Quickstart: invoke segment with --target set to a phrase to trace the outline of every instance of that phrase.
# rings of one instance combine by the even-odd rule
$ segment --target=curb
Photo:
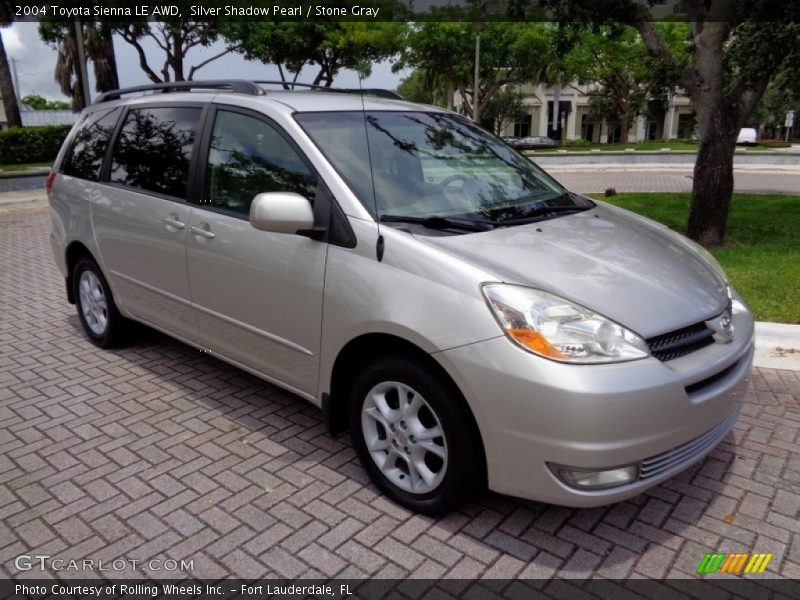
[[[754,360],[754,366],[758,367],[800,371],[800,325],[765,322],[755,322],[756,345]]]
[[[31,177],[42,176],[47,176],[51,169],[43,167],[42,168],[20,171],[0,171],[0,179],[7,179]]]

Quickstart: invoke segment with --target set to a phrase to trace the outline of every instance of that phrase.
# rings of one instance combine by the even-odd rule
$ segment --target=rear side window
[[[238,113],[221,110],[216,115],[210,147],[206,174],[204,204],[221,208],[244,214],[249,214],[250,205],[255,195],[266,192],[295,192],[314,202],[316,179],[295,150],[277,130],[262,120]]]
[[[120,110],[116,108],[109,111],[97,111],[88,115],[81,124],[66,153],[61,168],[62,173],[72,176],[93,181],[98,181],[107,149],[119,115]]]
[[[129,110],[113,150],[110,178],[111,182],[175,197],[186,198],[192,152],[198,129],[202,109],[190,107],[160,107]]]

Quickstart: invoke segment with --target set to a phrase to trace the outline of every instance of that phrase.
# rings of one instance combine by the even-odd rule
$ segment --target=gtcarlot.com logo
[[[116,558],[112,560],[94,559],[68,559],[36,554],[37,555],[20,555],[15,558],[14,565],[19,572],[35,570],[59,572],[64,571],[78,572],[91,571],[131,571],[142,570],[151,572],[180,571],[193,571],[193,559],[185,559],[177,560],[169,558],[163,559],[154,558],[144,561],[127,558]]]

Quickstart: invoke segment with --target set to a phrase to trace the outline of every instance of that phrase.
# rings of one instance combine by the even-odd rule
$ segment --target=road
[[[605,168],[577,169],[573,166],[550,167],[546,170],[570,190],[580,193],[597,193],[613,187],[617,192],[691,192],[693,180],[691,167],[651,170],[629,169],[611,166]],[[735,193],[757,193],[800,194],[800,171],[778,170],[735,170]]]
[[[43,189],[46,181],[46,176],[39,176],[21,177],[12,177],[0,178],[0,193],[36,189]]]

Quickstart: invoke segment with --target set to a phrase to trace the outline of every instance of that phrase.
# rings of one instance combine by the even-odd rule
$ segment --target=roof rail
[[[159,83],[137,86],[115,90],[103,93],[96,99],[95,103],[100,103],[118,99],[123,95],[134,93],[152,91],[160,91],[164,93],[196,89],[220,89],[250,95],[263,95],[263,91],[255,82],[244,80],[208,80],[204,81],[184,81]]]
[[[378,88],[340,88],[328,87],[315,84],[299,83],[296,82],[292,83],[276,80],[257,80],[253,83],[260,84],[272,84],[276,85],[287,86],[291,89],[295,87],[302,87],[317,91],[321,91],[337,93],[358,94],[363,94],[386,98],[403,100],[402,96],[396,92],[390,90]]]

